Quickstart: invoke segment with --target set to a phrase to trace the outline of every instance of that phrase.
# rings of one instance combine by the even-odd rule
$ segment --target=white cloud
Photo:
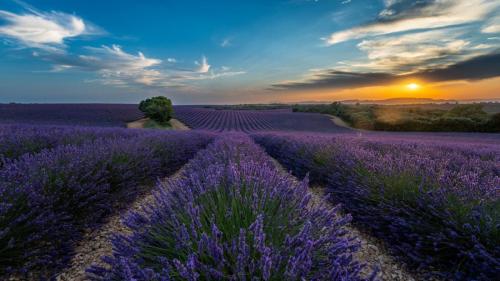
[[[491,24],[493,25],[485,26],[482,30],[482,32],[485,33],[500,33],[500,24]]]
[[[141,52],[133,53],[126,52],[118,45],[95,47],[84,47],[82,53],[78,54],[68,53],[65,47],[68,39],[86,35],[103,33],[99,28],[74,15],[58,12],[41,12],[21,2],[19,4],[25,9],[25,13],[19,14],[0,10],[0,37],[10,38],[4,42],[34,49],[30,52],[32,57],[49,62],[52,66],[52,72],[75,71],[82,71],[94,73],[99,77],[95,79],[87,80],[120,87],[138,86],[147,87],[187,87],[193,81],[213,79],[243,74],[243,71],[231,71],[227,68],[213,69],[204,55],[200,62],[196,61],[197,68],[182,68],[174,67],[178,62],[175,58],[169,57],[164,62],[160,59],[148,57]]]
[[[500,16],[496,16],[488,20],[483,26],[481,30],[481,32],[486,33],[500,33]]]
[[[95,28],[85,23],[83,19],[74,15],[54,11],[48,13],[31,10],[23,14],[17,14],[2,10],[0,10],[0,19],[4,20],[6,24],[0,26],[0,36],[11,38],[28,47],[46,49],[55,49],[64,45],[66,39],[96,32]]]
[[[210,69],[211,66],[209,65],[206,57],[204,55],[201,60],[201,62],[195,61],[195,64],[199,66],[198,70],[196,71],[199,73],[207,73]]]
[[[359,49],[366,52],[371,65],[381,70],[392,71],[415,71],[422,67],[427,67],[431,64],[435,63],[444,64],[443,60],[460,55],[470,44],[470,42],[457,38],[457,32],[454,36],[450,36],[445,30],[424,32],[392,37],[388,37],[372,40],[365,40],[358,44]]]
[[[380,72],[393,73],[398,75],[411,73],[433,68],[441,68],[479,56],[487,54],[494,50],[494,46],[482,43],[474,43],[468,40],[461,38],[465,31],[460,29],[454,28],[455,29],[436,30],[402,35],[384,36],[374,39],[368,39],[364,40],[357,45],[359,49],[367,54],[367,59],[345,62],[335,69],[343,71],[354,72]]]
[[[330,45],[354,39],[362,39],[356,46],[367,56],[349,61],[341,61],[331,66],[318,69],[312,69],[301,78],[282,82],[273,85],[274,89],[302,89],[348,87],[382,84],[387,83],[401,77],[409,77],[413,75],[420,75],[426,79],[446,80],[455,79],[481,79],[492,77],[498,73],[490,64],[483,65],[485,60],[493,60],[497,58],[498,46],[491,40],[498,40],[498,36],[488,37],[478,31],[496,33],[500,19],[492,16],[500,10],[500,0],[384,0],[385,8],[379,12],[377,19],[371,23],[336,32],[324,40]]]
[[[221,47],[225,48],[231,46],[232,43],[230,38],[225,38],[225,40],[224,38],[220,44]]]
[[[91,47],[87,47],[95,56],[79,56],[83,59],[92,62],[98,62],[99,67],[107,68],[130,70],[145,69],[160,64],[162,61],[158,59],[154,59],[145,57],[143,53],[139,52],[135,55],[124,52],[120,46],[116,45],[112,45],[111,47],[105,46],[98,48]]]
[[[103,84],[122,87],[135,86],[159,88],[170,87],[187,87],[191,84],[197,81],[214,79],[244,74],[246,72],[240,71],[232,71],[227,67],[223,67],[216,69],[212,69],[208,63],[206,57],[202,57],[202,62],[198,63],[198,67],[194,69],[184,69],[172,68],[172,65],[165,64],[162,60],[148,57],[141,52],[135,54],[127,53],[118,45],[111,46],[91,47],[85,47],[86,54],[74,55],[65,53],[43,52],[36,53],[38,57],[53,64],[53,71],[58,72],[71,70],[78,71],[94,72],[100,77],[96,79],[87,80],[93,82],[99,82]]]
[[[163,62],[159,59],[147,58],[143,53],[139,52],[135,55],[124,52],[120,46],[116,45],[112,45],[111,47],[105,46],[99,48],[89,47],[86,48],[91,52],[91,55],[82,55],[78,56],[79,60],[77,60],[76,66],[84,69],[85,70],[94,70],[98,72],[104,80],[115,81],[130,82],[145,85],[153,85],[158,80],[162,78],[161,72],[152,68],[159,65]]]
[[[500,2],[495,0],[445,0],[437,1],[422,7],[416,12],[402,12],[403,17],[397,17],[396,11],[390,7],[401,2],[396,0],[385,1],[386,7],[379,15],[383,20],[369,24],[333,33],[329,37],[325,39],[328,45],[333,45],[342,42],[354,39],[358,39],[370,36],[374,36],[414,30],[438,28],[474,22],[484,20],[486,16],[500,6]]]

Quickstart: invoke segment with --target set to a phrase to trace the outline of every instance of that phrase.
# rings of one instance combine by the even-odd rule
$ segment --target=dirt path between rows
[[[351,126],[346,122],[342,119],[337,116],[329,114],[323,114],[330,118],[331,121],[336,125],[340,127],[347,128],[355,131],[364,132],[374,132],[369,130],[356,128]]]
[[[138,120],[127,123],[127,128],[138,129],[146,128],[145,127],[146,123],[151,119],[147,118],[143,118]],[[190,128],[180,121],[176,119],[172,118],[169,122],[173,130],[182,130],[180,131],[190,130]]]
[[[388,281],[407,281],[428,280],[417,277],[406,269],[406,265],[397,261],[397,259],[389,254],[387,249],[381,241],[364,233],[351,224],[347,228],[350,236],[355,237],[360,243],[360,250],[354,255],[357,260],[368,265],[363,272],[367,276],[372,268],[378,267],[380,271],[378,276],[379,280]],[[325,201],[326,188],[318,187],[312,187],[310,189],[313,201]]]
[[[338,126],[341,127],[352,129],[356,129],[352,127],[343,120],[340,118],[336,116],[328,114],[324,114],[326,115],[330,118],[333,123]]]
[[[122,212],[118,212],[107,220],[107,222],[98,229],[85,234],[83,239],[78,243],[75,249],[75,254],[70,263],[69,267],[60,272],[56,278],[57,281],[78,281],[89,280],[86,276],[85,270],[92,265],[106,266],[101,257],[112,255],[112,246],[111,239],[112,235],[117,233],[130,234],[130,229],[124,225],[122,219],[130,212],[141,211],[141,208],[153,202],[154,198],[153,193],[155,188],[148,188],[148,190],[139,195],[129,208]],[[175,178],[181,176],[182,168],[167,179]]]
[[[178,130],[190,130],[190,128],[180,121],[176,119],[173,118],[169,121],[173,129]]]
[[[375,268],[379,268],[378,280],[385,281],[411,281],[430,280],[408,271],[405,264],[397,261],[397,258],[390,255],[383,242],[361,231],[351,224],[347,228],[350,237],[355,237],[360,243],[360,249],[354,256],[358,261],[367,265],[367,266],[362,273],[366,277],[370,275],[371,271]],[[312,196],[312,200],[314,204],[322,204],[333,205],[332,203],[325,199],[326,192],[326,188],[317,186],[310,186],[309,190]],[[281,170],[286,172],[286,170],[276,159],[272,158],[276,166]]]
[[[143,118],[141,119],[127,123],[127,128],[131,128],[136,129],[144,128],[144,127],[146,123],[149,119],[150,118]]]

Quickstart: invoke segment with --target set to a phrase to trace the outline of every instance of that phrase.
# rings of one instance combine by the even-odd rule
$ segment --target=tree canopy
[[[166,123],[172,118],[173,110],[172,104],[171,100],[163,96],[159,96],[155,97],[149,98],[148,99],[141,101],[139,105],[139,109],[149,118],[160,123]]]

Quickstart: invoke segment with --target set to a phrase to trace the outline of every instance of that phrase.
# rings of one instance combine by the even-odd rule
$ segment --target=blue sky
[[[300,100],[312,99],[303,92],[326,89],[332,92],[387,83],[412,76],[424,77],[431,82],[480,80],[500,76],[492,62],[499,62],[500,22],[498,1],[490,0],[379,0],[350,0],[218,1],[119,1],[33,0],[28,2],[1,0],[0,5],[0,102],[107,102],[126,103],[139,101],[149,96],[165,95],[182,104],[286,101],[292,92],[301,92]],[[477,70],[472,77],[457,74],[464,68]]]

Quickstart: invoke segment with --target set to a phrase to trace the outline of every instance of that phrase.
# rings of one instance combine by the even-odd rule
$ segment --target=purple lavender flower
[[[299,177],[309,176],[313,183],[327,186],[333,201],[343,203],[347,211],[353,214],[354,221],[370,229],[374,235],[386,240],[391,249],[416,267],[432,267],[434,273],[455,280],[491,280],[496,278],[500,264],[499,232],[500,218],[498,209],[500,198],[500,146],[486,136],[484,142],[458,135],[454,138],[438,135],[422,135],[419,141],[395,134],[370,134],[364,137],[344,135],[317,135],[269,133],[252,135],[254,139],[265,148],[268,153]],[[296,265],[292,263],[290,267],[291,274]]]
[[[143,281],[144,271],[153,270],[158,274],[168,267],[168,277],[177,280],[363,280],[359,273],[363,266],[351,259],[358,246],[347,236],[344,228],[349,220],[344,218],[334,209],[307,203],[308,193],[307,184],[297,182],[287,174],[280,172],[266,154],[247,137],[240,135],[228,135],[218,139],[187,164],[180,179],[160,184],[155,193],[155,202],[145,207],[143,211],[126,217],[127,224],[134,233],[129,236],[118,235],[119,239],[113,241],[114,251],[113,256],[104,259],[109,266],[105,268],[93,267],[87,271],[93,280],[113,280],[123,275],[120,261],[125,260],[131,264],[127,268],[137,269],[130,278]],[[342,272],[338,279],[330,279],[332,272]],[[178,243],[188,238],[192,243]]]
[[[82,134],[107,135],[115,135],[116,137],[100,138],[78,145],[60,145],[52,149],[47,149],[35,154],[24,154],[17,160],[8,162],[0,172],[0,274],[7,274],[11,271],[26,271],[36,268],[44,275],[50,276],[56,270],[66,264],[73,253],[73,245],[81,236],[84,229],[96,227],[112,210],[118,200],[124,204],[133,199],[140,184],[154,181],[158,177],[173,173],[211,140],[212,136],[208,134],[193,132],[180,133],[148,132],[134,136],[123,133],[124,137],[119,137],[120,133],[114,129],[109,131],[85,129]]]
[[[332,132],[336,133],[343,132],[350,132],[345,128],[337,126],[326,116],[312,113],[302,113],[294,112],[290,109],[266,110],[219,110],[186,106],[180,106],[175,108],[175,116],[185,124],[194,129],[198,129],[222,132],[244,132],[267,131],[301,131]]]

